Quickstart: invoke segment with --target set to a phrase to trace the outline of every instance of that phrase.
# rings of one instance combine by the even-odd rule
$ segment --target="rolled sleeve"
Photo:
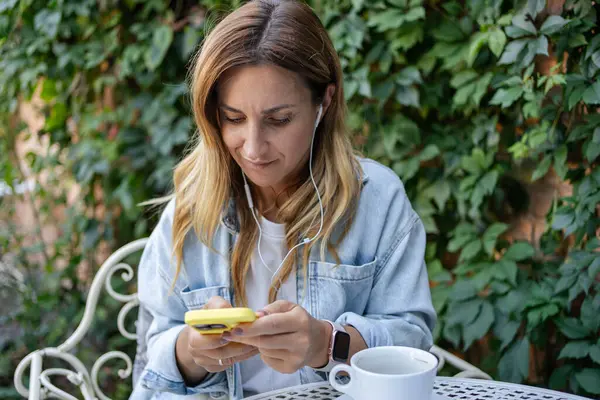
[[[175,354],[175,347],[178,336],[185,326],[181,325],[167,330],[156,336],[151,344],[152,352],[153,353],[141,377],[141,383],[144,388],[154,391],[167,391],[176,394],[185,395],[189,395],[201,393],[209,393],[214,397],[227,394],[227,385],[225,372],[217,373],[209,373],[203,381],[196,386],[191,387],[186,385],[178,369]]]
[[[147,363],[130,398],[153,398],[151,393],[164,392],[181,395],[190,395],[202,393],[209,394],[214,397],[228,394],[228,387],[226,373],[208,374],[204,380],[196,386],[187,386],[178,367],[175,353],[177,338],[185,327],[184,316],[187,309],[180,294],[181,288],[186,283],[178,281],[171,290],[174,276],[174,262],[171,256],[171,231],[174,203],[170,203],[164,211],[143,252],[138,269],[138,296],[140,303],[151,317],[151,321],[145,328],[146,332],[139,332],[138,340],[145,340],[147,344]]]

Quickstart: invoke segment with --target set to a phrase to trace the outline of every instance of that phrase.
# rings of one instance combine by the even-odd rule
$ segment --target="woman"
[[[131,396],[135,398],[170,398],[175,395],[203,393],[227,396],[232,399],[289,386],[322,380],[336,362],[347,362],[354,353],[371,346],[404,345],[428,349],[432,344],[431,332],[435,322],[424,261],[425,235],[422,223],[413,210],[396,175],[378,163],[355,156],[346,134],[342,73],[338,57],[324,27],[309,7],[297,1],[256,0],[246,4],[221,21],[207,38],[195,60],[191,78],[192,105],[199,134],[193,150],[179,164],[174,173],[175,191],[145,249],[139,268],[139,299],[153,321],[148,325],[138,324],[140,347],[147,348],[147,362]],[[221,308],[233,306],[250,306],[260,317],[254,322],[222,335],[202,335],[182,322],[186,311],[201,308]]]

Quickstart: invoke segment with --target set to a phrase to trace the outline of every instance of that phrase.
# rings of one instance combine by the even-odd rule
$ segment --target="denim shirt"
[[[296,270],[297,302],[315,318],[331,320],[343,325],[350,325],[358,330],[368,347],[399,345],[428,349],[432,346],[432,332],[436,319],[432,303],[424,257],[426,239],[423,225],[411,206],[401,182],[394,172],[373,160],[360,159],[363,172],[363,184],[353,224],[337,249],[341,264],[336,264],[333,255],[326,253],[326,259],[321,260],[319,243],[310,252],[307,280],[301,267]],[[230,274],[230,253],[239,231],[239,224],[233,201],[224,215],[212,241],[217,253],[201,243],[192,230],[185,238],[182,270],[171,293],[171,287],[175,274],[175,263],[171,256],[172,223],[175,205],[173,199],[165,209],[144,250],[138,272],[138,294],[142,310],[138,322],[138,359],[143,360],[143,369],[135,380],[132,399],[173,399],[185,395],[204,393],[216,398],[220,396],[234,400],[242,399],[242,382],[239,365],[235,365],[220,373],[210,373],[197,387],[186,386],[176,364],[175,343],[184,326],[185,311],[201,308],[212,296],[221,296],[236,306]],[[327,376],[308,367],[300,369],[301,383],[322,382]]]

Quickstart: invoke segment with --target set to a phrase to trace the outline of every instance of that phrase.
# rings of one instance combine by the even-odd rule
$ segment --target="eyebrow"
[[[269,114],[277,112],[284,109],[296,107],[292,104],[282,104],[268,109],[266,109],[261,112],[264,116],[264,114]],[[220,107],[231,112],[240,113],[244,114],[243,113],[242,111],[232,107],[225,104],[222,104]]]

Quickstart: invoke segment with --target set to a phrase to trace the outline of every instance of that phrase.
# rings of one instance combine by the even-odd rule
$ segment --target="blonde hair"
[[[326,250],[330,250],[339,264],[335,247],[344,237],[352,223],[362,182],[362,172],[346,132],[342,74],[339,60],[327,32],[316,15],[307,5],[293,0],[281,1],[258,0],[249,2],[224,18],[206,38],[201,50],[196,54],[191,71],[191,98],[194,116],[198,131],[191,150],[177,166],[174,173],[175,210],[172,230],[173,254],[177,261],[175,281],[181,269],[185,237],[192,228],[200,241],[211,249],[214,235],[232,197],[240,217],[240,232],[231,254],[231,274],[234,290],[234,298],[241,304],[247,304],[245,293],[245,279],[258,235],[258,229],[248,207],[244,194],[241,170],[230,155],[220,135],[216,97],[216,90],[219,79],[225,72],[236,66],[264,64],[276,65],[298,73],[311,91],[315,104],[321,100],[329,84],[335,84],[336,91],[316,133],[313,157],[313,174],[321,194],[324,211],[324,225],[318,240],[304,246],[302,264],[306,278],[309,253],[312,247],[320,242],[320,256],[324,259]],[[320,211],[316,193],[310,179],[299,184],[294,193],[280,208],[277,218],[286,225],[286,245],[291,249],[308,230],[311,237],[317,233],[320,221]],[[294,269],[298,254],[296,249],[286,260],[269,292],[269,301],[274,301],[281,284]]]

